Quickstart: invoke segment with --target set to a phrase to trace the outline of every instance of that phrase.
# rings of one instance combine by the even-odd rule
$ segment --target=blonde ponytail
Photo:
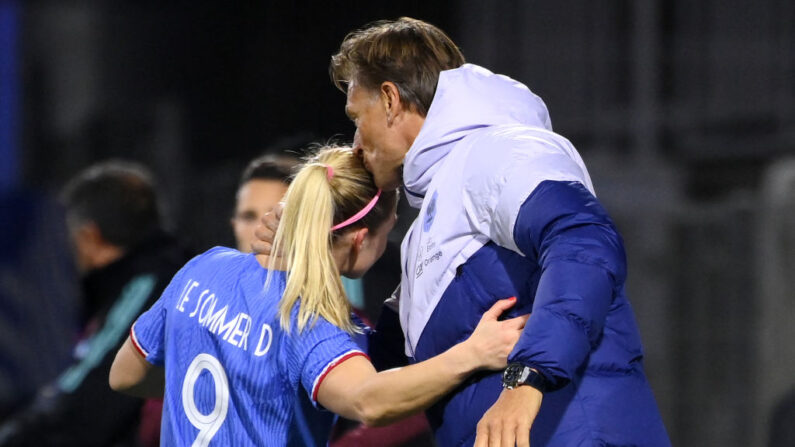
[[[285,207],[274,241],[273,253],[281,252],[288,268],[286,286],[279,308],[281,325],[285,330],[290,331],[291,313],[297,300],[301,299],[298,315],[298,331],[302,330],[318,316],[322,316],[335,325],[347,331],[355,330],[350,318],[351,308],[345,294],[338,269],[331,253],[332,236],[330,230],[334,214],[334,205],[325,165],[315,163],[308,165],[298,173],[284,199],[290,205]],[[271,257],[269,271],[273,270],[275,257]]]
[[[335,147],[326,147],[321,149],[300,169],[285,195],[285,205],[272,248],[272,253],[281,253],[287,268],[287,283],[279,306],[280,324],[286,331],[290,330],[292,313],[297,301],[299,305],[297,323],[299,332],[312,323],[320,316],[347,332],[356,332],[358,328],[350,321],[351,307],[347,299],[340,277],[340,273],[332,254],[332,246],[337,234],[363,227],[373,230],[395,212],[397,197],[396,192],[384,192],[367,215],[345,227],[332,231],[333,224],[343,222],[363,209],[376,195],[378,191],[361,162],[349,148]],[[267,288],[276,262],[276,256],[270,258]]]

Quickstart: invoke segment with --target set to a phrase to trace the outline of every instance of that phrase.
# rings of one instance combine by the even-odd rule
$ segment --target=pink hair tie
[[[334,169],[329,165],[325,165],[326,167],[326,176],[329,181],[333,178],[334,174]]]
[[[373,198],[364,208],[354,215],[348,219],[336,225],[332,226],[331,231],[335,231],[336,230],[344,227],[356,222],[366,216],[372,209],[376,204],[379,198],[381,193],[381,189],[378,189],[377,193]]]

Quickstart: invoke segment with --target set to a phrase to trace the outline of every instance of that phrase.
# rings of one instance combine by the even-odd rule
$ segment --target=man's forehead
[[[351,108],[353,107],[352,100],[352,96],[353,94],[351,86],[349,85],[346,91],[346,98],[345,113],[349,116],[350,116],[352,111]]]
[[[368,103],[377,98],[377,95],[356,83],[352,82],[349,83],[346,95],[346,113],[353,111],[352,108],[356,108],[363,104]]]
[[[355,115],[358,104],[361,103],[358,92],[359,89],[355,88],[352,84],[349,84],[346,95],[346,99],[345,112],[348,117],[351,118]]]
[[[359,88],[358,84],[357,84],[352,81],[348,85],[346,92],[347,104],[350,105],[352,101],[353,101],[355,97],[360,96],[360,92],[361,88]]]

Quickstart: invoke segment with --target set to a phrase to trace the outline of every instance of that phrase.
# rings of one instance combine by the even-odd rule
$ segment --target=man
[[[82,276],[86,322],[79,342],[74,350],[74,362],[52,385],[42,390],[34,403],[0,429],[0,445],[50,445],[73,446],[137,445],[138,422],[143,401],[113,392],[108,385],[108,374],[115,354],[136,317],[156,300],[177,271],[190,257],[162,228],[160,206],[151,177],[141,165],[124,162],[108,162],[95,165],[78,174],[66,187],[63,194],[67,224],[77,265]]]
[[[517,295],[516,315],[532,310],[532,315],[503,375],[485,373],[427,412],[440,445],[529,445],[611,445],[670,445],[644,372],[638,331],[624,289],[626,270],[622,239],[594,194],[588,172],[572,144],[553,132],[545,104],[524,85],[474,65],[467,65],[455,44],[440,29],[418,20],[403,18],[376,23],[346,36],[329,69],[334,83],[347,94],[346,112],[356,125],[355,147],[380,188],[393,189],[403,184],[409,202],[421,212],[403,241],[400,319],[406,341],[406,352],[418,362],[444,351],[471,332],[480,314],[498,299]]]

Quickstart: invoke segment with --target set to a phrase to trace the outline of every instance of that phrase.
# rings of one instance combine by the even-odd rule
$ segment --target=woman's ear
[[[362,228],[347,233],[343,236],[344,240],[340,240],[335,243],[334,248],[335,257],[337,260],[340,271],[344,271],[350,268],[356,264],[360,252],[364,244],[364,242],[370,231],[366,228]]]
[[[363,245],[366,238],[369,234],[369,231],[366,227],[356,230],[353,236],[352,245],[352,249],[357,255],[361,250]]]

